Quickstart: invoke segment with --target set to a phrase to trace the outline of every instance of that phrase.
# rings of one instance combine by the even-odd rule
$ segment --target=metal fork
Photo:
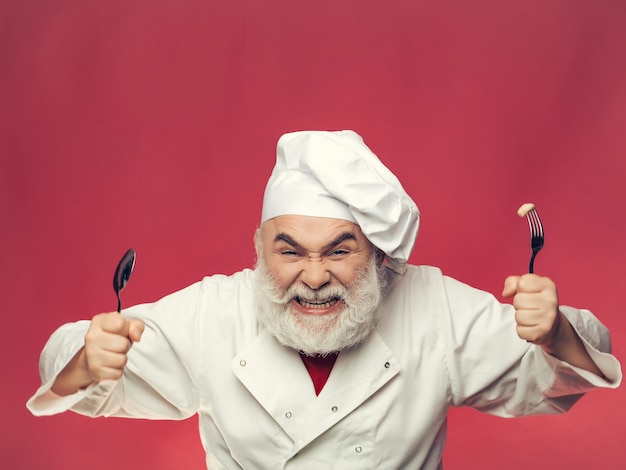
[[[532,253],[529,265],[529,273],[534,273],[534,261],[537,254],[543,247],[544,243],[544,229],[538,214],[535,208],[532,208],[526,215],[529,223],[531,240],[531,245]]]

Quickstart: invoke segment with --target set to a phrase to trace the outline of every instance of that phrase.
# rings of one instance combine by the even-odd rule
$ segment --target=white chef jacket
[[[253,270],[245,270],[230,276],[214,275],[151,304],[139,305],[123,311],[126,317],[143,319],[147,327],[140,342],[132,345],[123,379],[96,384],[67,397],[58,397],[49,390],[55,378],[82,345],[88,321],[63,326],[53,334],[43,351],[40,367],[43,384],[27,405],[35,415],[49,415],[70,409],[91,416],[116,416],[155,419],[183,419],[199,413],[201,438],[206,451],[206,464],[209,469],[435,469],[440,468],[446,431],[446,415],[450,406],[468,405],[491,414],[507,417],[529,414],[564,412],[585,392],[595,387],[617,387],[622,378],[619,363],[610,353],[608,332],[589,311],[561,307],[607,380],[559,361],[516,335],[513,308],[499,303],[493,296],[444,276],[437,268],[409,266],[402,275],[389,271],[389,282],[377,330],[362,344],[341,352],[321,393],[316,397],[313,384],[297,352],[281,345],[256,322]]]

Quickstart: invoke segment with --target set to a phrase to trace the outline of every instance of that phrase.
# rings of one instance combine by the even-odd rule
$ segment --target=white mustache
[[[319,289],[313,289],[305,284],[300,283],[290,286],[286,291],[282,291],[276,284],[274,291],[270,294],[273,302],[280,305],[285,306],[294,300],[299,302],[314,303],[324,303],[336,300],[345,300],[349,294],[348,289],[340,285],[326,285]]]
[[[288,290],[286,297],[299,303],[322,304],[329,302],[337,301],[343,299],[347,296],[347,289],[338,286],[334,287],[329,286],[320,290],[314,290],[305,285],[298,285]]]

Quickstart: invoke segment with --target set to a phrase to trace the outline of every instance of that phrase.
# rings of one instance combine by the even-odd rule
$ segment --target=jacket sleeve
[[[504,417],[563,412],[568,410],[585,393],[595,388],[616,388],[620,384],[622,375],[619,362],[611,353],[609,331],[588,311],[565,307],[560,308],[579,335],[592,359],[606,378],[567,364],[544,352],[541,347],[520,339],[516,333],[513,306],[500,303],[491,295],[444,276],[444,283],[448,305],[448,315],[442,322],[443,334],[446,340],[447,360],[450,376],[453,406],[470,406],[485,412]]]
[[[156,303],[134,306],[121,313],[130,318],[139,318],[147,325],[140,342],[134,344],[128,354],[128,362],[122,379],[118,381],[105,381],[92,385],[69,396],[60,397],[50,390],[58,374],[82,346],[90,321],[83,321],[64,325],[52,334],[41,354],[40,365],[41,386],[27,404],[28,409],[35,415],[50,415],[70,410],[89,416],[117,416],[153,419],[183,419],[194,414],[198,406],[196,382],[202,338],[200,334],[203,318],[200,314],[202,299],[202,282],[165,297]]]

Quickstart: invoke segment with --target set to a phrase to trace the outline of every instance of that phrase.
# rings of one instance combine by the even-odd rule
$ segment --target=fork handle
[[[530,260],[528,272],[532,274],[533,272],[534,274],[534,261],[537,254],[539,250],[533,250],[532,253]]]

